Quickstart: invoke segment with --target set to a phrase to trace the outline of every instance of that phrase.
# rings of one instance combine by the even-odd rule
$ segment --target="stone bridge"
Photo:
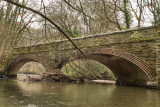
[[[155,79],[159,73],[160,69],[160,39],[159,41],[160,32],[157,26],[146,27],[146,28],[130,30],[110,33],[106,34],[99,34],[97,35],[73,39],[77,46],[84,52],[85,56],[83,55],[76,49],[73,46],[68,40],[58,41],[46,44],[42,44],[29,47],[15,48],[12,53],[12,56],[9,61],[5,70],[9,73],[18,71],[25,63],[33,61],[41,63],[45,67],[47,71],[53,71],[56,69],[60,69],[69,62],[80,59],[88,59],[96,61],[103,64],[109,68],[113,72],[117,79],[117,83],[134,84],[145,84],[146,81],[155,80]]]

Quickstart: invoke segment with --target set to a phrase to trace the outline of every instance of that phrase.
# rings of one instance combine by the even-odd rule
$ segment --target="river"
[[[160,107],[160,90],[148,89],[144,88],[132,87],[121,86],[117,86],[113,84],[108,84],[86,83],[71,83],[49,82],[27,82],[17,81],[13,79],[8,79],[6,80],[1,80],[0,83],[0,107]]]

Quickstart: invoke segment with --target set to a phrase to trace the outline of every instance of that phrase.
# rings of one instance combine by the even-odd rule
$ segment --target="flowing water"
[[[107,84],[85,83],[66,83],[44,82],[25,82],[17,81],[9,79],[10,80],[1,80],[0,83],[0,107],[160,107],[160,90],[149,89],[143,88],[129,87],[121,86],[117,86],[113,84]]]

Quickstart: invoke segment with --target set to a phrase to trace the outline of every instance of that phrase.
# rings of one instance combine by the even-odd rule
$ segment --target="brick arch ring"
[[[150,80],[154,79],[157,75],[155,70],[145,61],[138,57],[134,55],[129,53],[122,50],[120,50],[109,48],[98,48],[94,49],[87,49],[83,50],[83,51],[86,56],[85,58],[80,52],[69,55],[69,60],[63,64],[63,66],[69,62],[80,59],[87,59],[94,60],[103,64],[109,68],[110,68],[117,78],[118,80],[123,81],[131,81],[146,80]]]
[[[47,68],[50,68],[46,66],[48,66],[41,58],[34,55],[22,55],[18,56],[13,59],[12,58],[11,64],[10,62],[7,72],[8,70],[8,73],[18,72],[21,67],[25,64],[29,62],[37,62],[43,65],[46,70],[49,71],[49,69]]]

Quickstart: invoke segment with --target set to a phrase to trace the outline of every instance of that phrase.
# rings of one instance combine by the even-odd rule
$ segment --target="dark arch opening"
[[[20,72],[23,73],[37,74],[39,73],[32,70],[36,70],[32,68],[38,68],[40,71],[40,69],[43,70],[48,71],[48,69],[46,69],[46,67],[44,63],[39,59],[34,57],[33,58],[26,56],[19,56],[21,57],[17,57],[15,60],[14,59],[12,63],[10,63],[9,67],[7,71],[7,72],[9,76],[13,76],[13,77],[17,76],[18,72],[19,74],[20,69],[21,71],[24,70],[25,71],[24,72]],[[26,68],[27,66],[28,64],[28,68]],[[29,71],[25,72],[26,70],[27,70]]]
[[[40,74],[46,72],[46,70],[43,65],[37,62],[27,62],[29,63],[25,63],[19,70],[18,72],[17,70],[18,74]]]
[[[25,59],[21,59],[16,61],[16,60],[10,64],[9,68],[7,72],[9,75],[16,75],[20,68],[25,64],[29,62],[37,62],[37,61],[32,59],[28,59],[24,58]]]
[[[77,78],[81,78],[91,80],[116,80],[116,79],[113,73],[109,68],[102,64],[96,61],[92,60],[86,60],[80,59],[78,60],[77,60],[70,62],[63,66],[63,69],[62,67],[61,72],[67,76]]]

